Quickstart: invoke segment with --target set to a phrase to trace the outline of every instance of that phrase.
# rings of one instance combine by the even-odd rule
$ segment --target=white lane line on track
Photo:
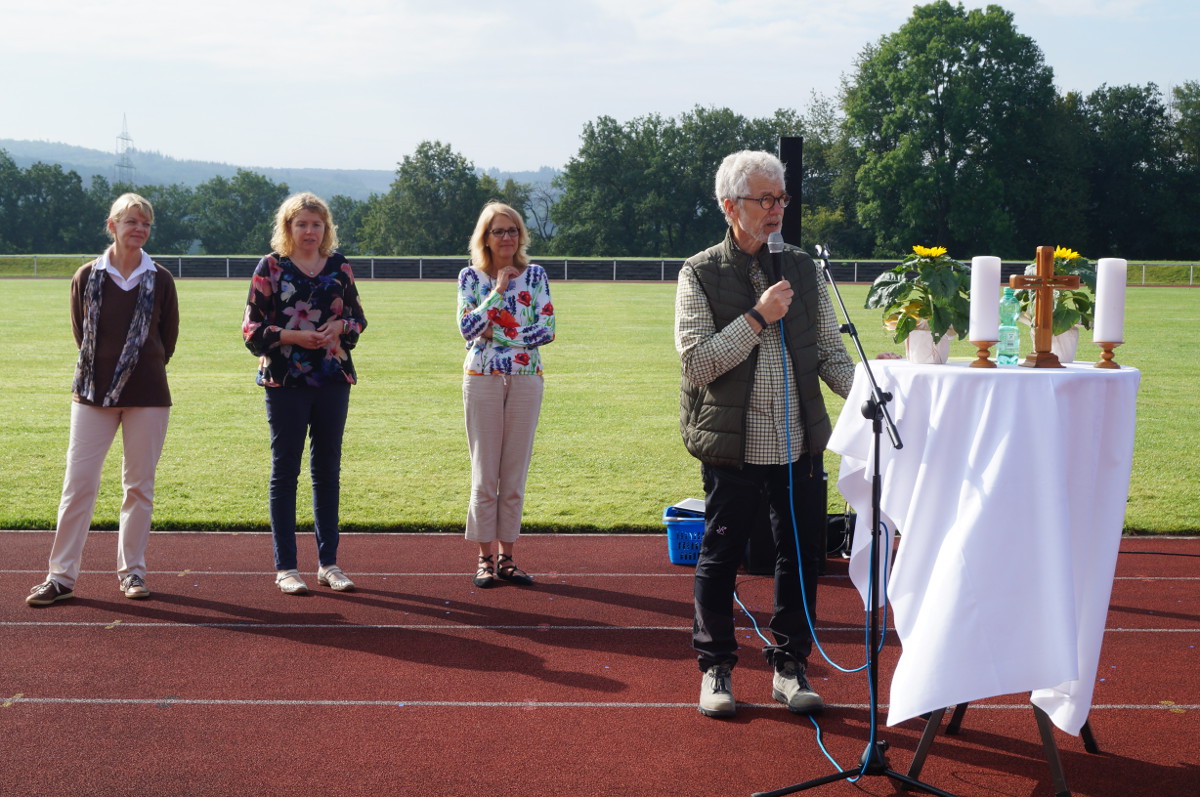
[[[552,584],[556,578],[634,578],[638,579],[655,578],[692,578],[694,574],[690,569],[676,573],[635,573],[621,572],[605,573],[592,571],[577,573],[547,572],[531,572],[544,584]],[[275,571],[215,571],[186,569],[182,570],[152,570],[147,572],[148,576],[198,577],[203,576],[250,576],[273,579]],[[443,572],[367,572],[355,571],[353,577],[358,578],[406,578],[429,577],[464,578],[463,571]],[[1200,576],[1157,577],[1130,576],[1126,577],[1116,577],[1113,581],[1168,582],[1178,581],[1185,582],[1200,581]],[[21,575],[45,577],[45,568],[39,569],[0,569],[0,574]],[[843,574],[830,574],[820,577],[826,581],[848,580],[850,576]],[[114,575],[108,570],[85,570],[81,574]],[[739,579],[745,581],[763,579],[768,577],[739,574]]]
[[[174,705],[225,706],[402,707],[469,708],[596,708],[601,709],[624,708],[662,708],[695,710],[696,702],[607,702],[585,701],[470,701],[402,700],[307,700],[285,699],[206,699],[167,697],[159,698],[77,698],[31,697],[23,695],[6,699],[7,708],[21,704],[88,705],[153,705],[163,707]],[[1092,706],[1092,710],[1151,710],[1184,711],[1200,709],[1200,704],[1109,704]],[[1029,710],[1030,703],[1010,704],[994,704],[972,703],[970,708],[984,710]],[[787,710],[778,703],[745,703],[738,701],[739,708]],[[826,704],[826,709],[869,709],[869,704],[832,704]],[[890,706],[886,703],[880,703],[879,708],[884,709]]]
[[[556,579],[567,578],[600,577],[625,578],[692,578],[694,572],[690,571],[675,573],[604,573],[591,571],[580,573],[534,572],[530,574],[539,578],[541,583],[553,584]],[[147,571],[147,576],[174,576],[178,577],[223,576],[252,576],[267,579],[273,579],[276,571],[215,571],[186,569],[184,570],[155,570]],[[355,570],[353,578],[397,578],[438,577],[465,578],[469,575],[462,571],[446,572],[364,572]],[[36,570],[28,569],[0,569],[0,574],[27,575],[38,577],[45,577],[45,568]],[[112,571],[81,571],[81,575],[86,574],[105,576],[113,576]],[[826,577],[833,579],[846,579],[848,576],[837,575]],[[744,575],[743,578],[758,578]]]
[[[541,631],[650,631],[691,632],[692,626],[619,626],[597,625],[495,625],[462,624],[451,621],[440,624],[367,624],[345,623],[316,624],[302,623],[208,622],[146,622],[124,619],[119,621],[122,628],[221,628],[238,630],[279,629],[402,630],[448,630]],[[108,628],[114,621],[0,621],[0,627],[95,627]],[[1107,628],[1104,633],[1196,633],[1197,627],[1182,628]],[[817,626],[818,633],[862,632],[863,626],[829,627]],[[739,627],[739,632],[751,631],[752,627]],[[894,633],[894,629],[888,627],[888,633]]]
[[[620,533],[598,532],[545,533],[531,532],[523,533],[526,538],[535,540],[597,538],[642,539],[657,539],[666,540],[666,531],[657,533]],[[341,530],[338,535],[342,537],[351,536],[368,538],[405,537],[415,539],[436,538],[463,539],[463,532],[405,532],[383,531],[349,531]],[[271,536],[272,532],[268,530],[151,530],[151,535],[157,537],[166,537],[192,535],[204,535],[230,537],[239,536]],[[54,529],[0,529],[0,534],[33,535],[43,535],[52,536],[56,533]],[[116,535],[120,532],[112,529],[91,529],[88,535]],[[1185,537],[1173,537],[1169,539],[1190,539]]]
[[[447,623],[441,624],[357,624],[349,623],[327,624],[286,623],[214,622],[181,622],[161,623],[121,620],[121,628],[221,628],[241,630],[302,628],[307,629],[370,630],[447,630],[546,631],[667,631],[692,632],[692,626],[615,626],[593,625],[487,625]],[[0,621],[0,627],[107,627],[112,625],[112,621],[91,622],[72,622]],[[840,630],[861,631],[860,627]]]

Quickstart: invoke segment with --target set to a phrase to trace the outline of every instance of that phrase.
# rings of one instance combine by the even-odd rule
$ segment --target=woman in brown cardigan
[[[80,353],[75,372],[67,464],[47,580],[33,588],[26,601],[30,606],[44,606],[73,597],[84,547],[96,503],[104,460],[119,427],[122,432],[124,497],[120,512],[117,566],[118,586],[127,598],[147,598],[145,554],[152,515],[155,473],[166,435],[171,402],[165,367],[176,346],[179,317],[176,289],[171,274],[142,251],[154,221],[153,207],[145,198],[128,192],[113,202],[106,225],[112,244],[98,259],[82,266],[71,281],[71,324]]]

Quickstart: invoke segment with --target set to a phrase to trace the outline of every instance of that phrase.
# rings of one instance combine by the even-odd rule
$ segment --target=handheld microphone
[[[776,231],[769,234],[767,243],[769,252],[771,253],[772,266],[774,273],[772,276],[773,282],[777,282],[782,279],[781,254],[785,246],[783,238],[780,232]]]

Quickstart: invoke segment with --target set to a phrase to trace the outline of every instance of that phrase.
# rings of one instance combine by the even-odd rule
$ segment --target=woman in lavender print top
[[[540,347],[555,340],[555,320],[546,271],[527,260],[528,233],[520,213],[507,205],[493,201],[484,207],[470,240],[471,265],[460,272],[458,279],[458,315],[460,332],[466,341],[463,386],[465,422],[471,461],[471,491],[465,537],[478,545],[478,566],[472,583],[481,588],[492,587],[496,578],[520,585],[532,585],[532,579],[513,563],[513,550],[520,533],[524,491],[543,392],[543,380]],[[497,544],[500,559],[494,560]]]

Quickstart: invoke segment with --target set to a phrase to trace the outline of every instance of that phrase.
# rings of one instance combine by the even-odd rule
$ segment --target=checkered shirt
[[[759,333],[754,332],[745,315],[740,316],[722,330],[716,330],[710,307],[693,269],[685,268],[680,271],[677,288],[675,342],[686,378],[699,386],[708,384],[746,359],[757,345],[761,345],[746,417],[746,464],[788,465],[788,434],[790,430],[791,462],[807,450],[804,431],[800,422],[799,401],[794,378],[785,378],[782,340],[778,323],[771,324]],[[826,290],[820,290],[818,301],[818,341],[819,377],[836,393],[845,399],[853,383],[854,364],[843,344],[832,303]],[[750,267],[749,273],[756,295],[760,296],[769,285],[759,260],[767,251],[765,246]],[[823,279],[818,272],[818,282],[823,285]]]

